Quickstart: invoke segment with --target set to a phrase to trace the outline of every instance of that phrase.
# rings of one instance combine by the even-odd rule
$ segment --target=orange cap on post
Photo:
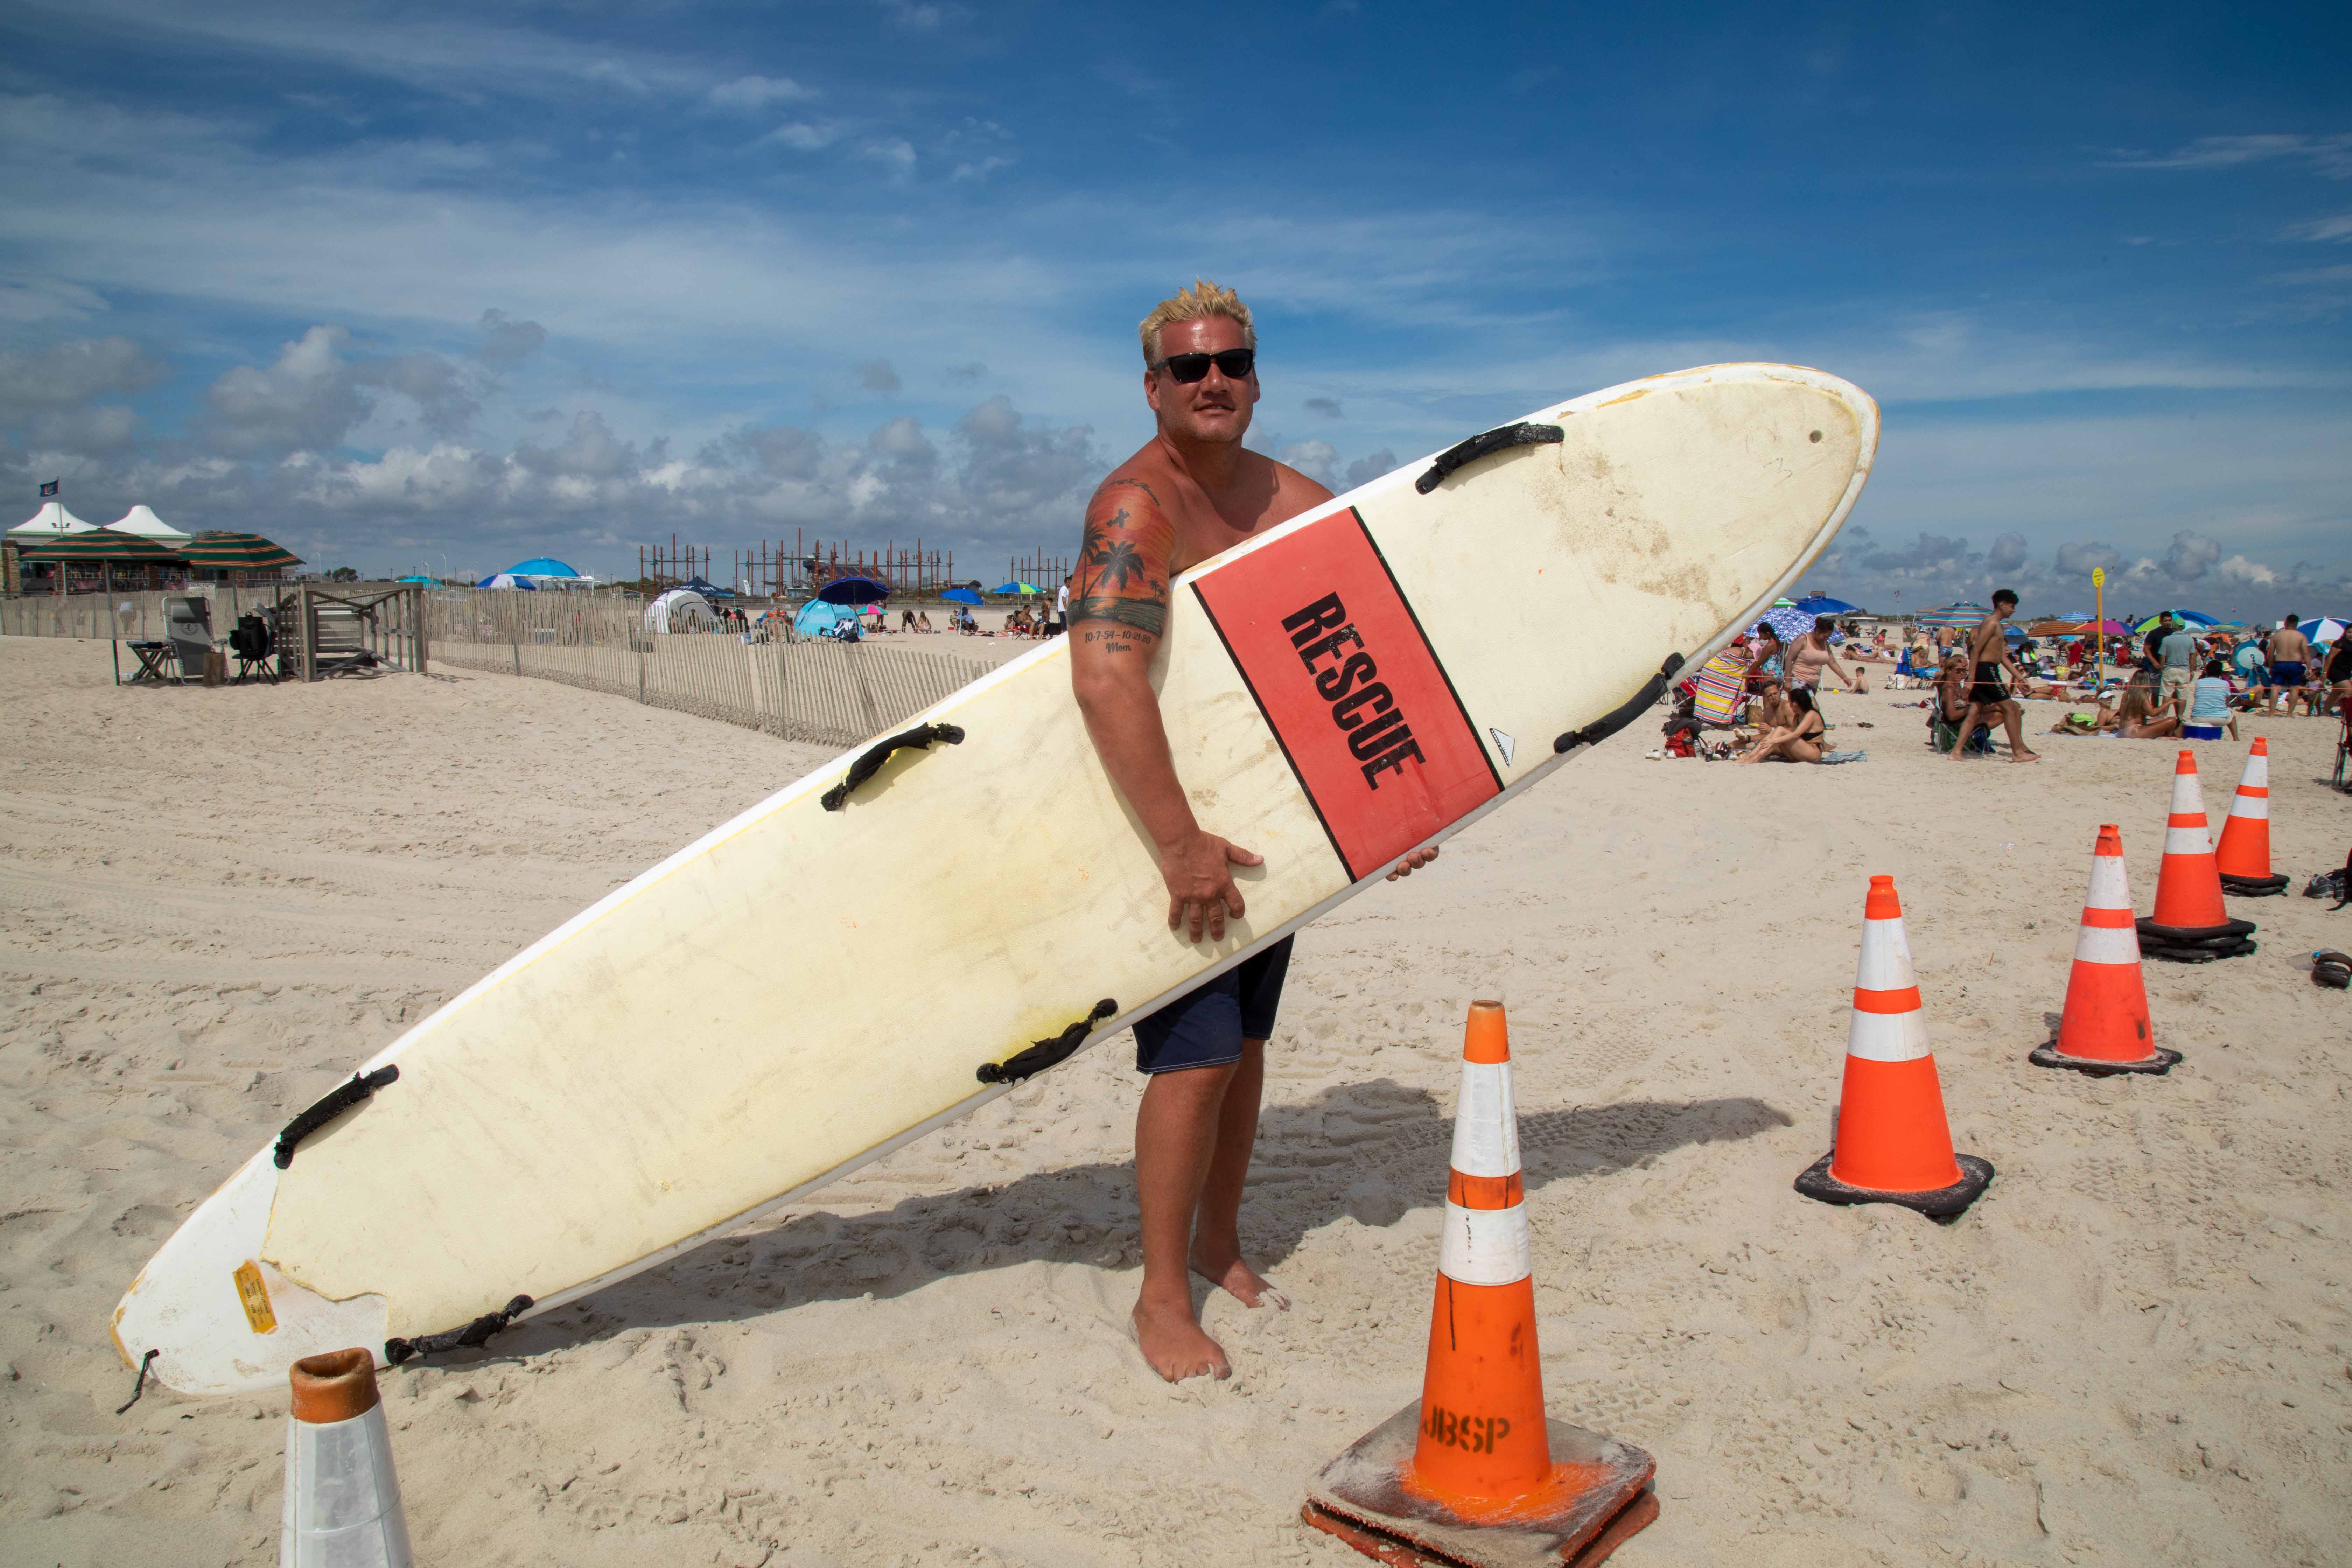
[[[298,1359],[290,1370],[292,1418],[314,1425],[332,1424],[362,1415],[377,1405],[380,1400],[372,1354],[362,1348],[350,1348]]]
[[[1865,904],[1865,920],[1885,920],[1900,919],[1903,913],[1893,877],[1881,875],[1870,878]]]
[[[1471,1003],[1465,1026],[1464,1059],[1468,1062],[1488,1065],[1506,1063],[1511,1060],[1506,1011],[1500,1001],[1480,1000]]]

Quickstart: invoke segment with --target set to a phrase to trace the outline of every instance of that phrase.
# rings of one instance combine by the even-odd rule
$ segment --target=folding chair
[[[229,640],[231,648],[239,662],[236,679],[239,683],[255,675],[270,684],[277,684],[279,678],[273,665],[274,638],[268,620],[257,613],[249,612],[239,618]]]

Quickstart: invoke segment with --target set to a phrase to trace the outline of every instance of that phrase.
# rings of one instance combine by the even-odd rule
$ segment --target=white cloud
[[[1283,447],[1277,454],[1279,460],[1327,487],[1338,489],[1336,465],[1339,454],[1330,443],[1317,438]]]
[[[756,111],[775,103],[797,101],[814,96],[806,88],[790,79],[747,75],[713,87],[706,94],[706,100],[714,107],[739,112]]]
[[[840,130],[834,125],[794,121],[781,125],[767,134],[761,141],[780,142],[801,151],[816,151],[831,144],[839,138]]]
[[[890,166],[899,174],[903,175],[912,171],[919,158],[915,150],[905,139],[893,138],[868,143],[860,150],[861,155]]]
[[[2346,213],[2291,226],[2283,235],[2284,238],[2320,242],[2352,242],[2352,213]]]
[[[2126,166],[2164,169],[2195,169],[2235,167],[2283,159],[2306,162],[2315,172],[2331,179],[2352,178],[2352,132],[2328,135],[2270,134],[2216,136],[2202,137],[2168,154],[2122,153],[2113,161]]]

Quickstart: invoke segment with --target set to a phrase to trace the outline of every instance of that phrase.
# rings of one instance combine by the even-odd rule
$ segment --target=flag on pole
[[[41,499],[47,499],[58,495],[61,482],[54,479],[40,485],[38,494]]]

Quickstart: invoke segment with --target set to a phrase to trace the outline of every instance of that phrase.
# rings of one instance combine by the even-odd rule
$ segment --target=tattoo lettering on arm
[[[1155,502],[1148,507],[1138,500],[1132,510],[1113,499],[1098,496],[1087,517],[1068,618],[1086,642],[1100,642],[1108,652],[1144,651],[1164,633],[1169,604],[1168,571],[1174,531]],[[1104,487],[1108,490],[1124,487],[1151,494],[1140,482],[1129,480]]]

